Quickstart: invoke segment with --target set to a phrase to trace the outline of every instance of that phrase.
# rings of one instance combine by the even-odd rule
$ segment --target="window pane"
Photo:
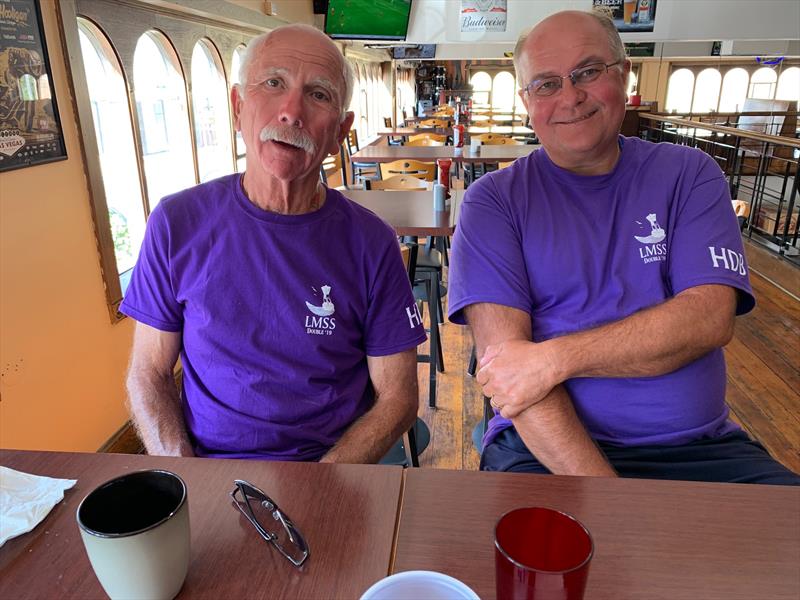
[[[166,195],[194,185],[195,180],[185,87],[178,61],[174,51],[159,32],[147,32],[140,37],[134,53],[134,85],[138,117],[142,138],[144,166],[147,183],[148,198],[151,209]]]
[[[204,40],[200,40],[194,47],[191,66],[192,72],[192,98],[199,177],[202,183],[229,173],[233,171],[230,134],[230,117],[228,107],[227,87],[219,58],[215,50]]]
[[[473,74],[470,80],[470,84],[475,92],[472,94],[473,104],[489,104],[489,95],[492,85],[492,80],[488,73],[480,71]]]
[[[629,96],[636,93],[638,83],[638,79],[636,74],[632,69],[629,73],[629,76],[627,90],[627,95]]]
[[[776,86],[777,76],[774,70],[768,67],[762,67],[753,73],[750,82],[750,87],[748,97],[764,99],[773,99]]]
[[[720,112],[739,112],[744,105],[748,90],[749,76],[746,70],[742,68],[734,68],[726,73],[723,81],[719,109]]]
[[[671,74],[668,84],[668,90],[666,104],[666,110],[674,112],[686,113],[690,112],[694,82],[694,74],[688,69],[680,69]]]
[[[692,112],[709,112],[717,109],[720,91],[721,79],[721,75],[717,69],[713,68],[709,68],[704,70],[698,75],[696,83],[692,108]]]
[[[233,52],[230,78],[231,82],[231,86],[240,83],[239,70],[244,56],[245,50],[245,46],[240,46]],[[243,172],[245,168],[245,162],[246,148],[241,132],[235,131],[236,168],[238,172]]]
[[[503,71],[496,74],[494,78],[492,90],[492,104],[494,109],[498,110],[511,112],[513,110],[515,85],[514,78],[511,73]]]
[[[120,276],[133,267],[143,239],[145,227],[145,215],[137,162],[128,97],[120,66],[110,45],[98,28],[90,22],[79,18],[79,35],[88,89],[92,104],[94,125],[99,153],[99,159],[105,193],[118,272]]]
[[[800,101],[800,68],[796,67],[790,67],[783,72],[779,77],[776,95],[776,99]]]

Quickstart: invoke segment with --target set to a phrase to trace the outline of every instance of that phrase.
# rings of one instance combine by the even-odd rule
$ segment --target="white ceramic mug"
[[[172,599],[179,593],[187,573],[190,554],[190,535],[189,514],[186,485],[178,475],[161,469],[129,473],[106,482],[87,495],[78,507],[77,518],[81,536],[93,568],[103,588],[112,599]]]

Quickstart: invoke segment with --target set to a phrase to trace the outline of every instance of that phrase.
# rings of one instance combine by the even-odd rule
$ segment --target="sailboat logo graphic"
[[[634,236],[636,240],[644,244],[651,244],[660,242],[665,239],[666,233],[662,227],[658,224],[655,212],[647,215],[646,219],[650,223],[651,231],[650,236]],[[637,224],[641,225],[643,224],[637,220]]]
[[[322,285],[321,290],[323,293],[323,300],[321,306],[316,306],[307,301],[305,303],[309,311],[318,316],[322,316],[323,317],[332,315],[335,311],[335,307],[330,297],[331,286],[327,285]]]

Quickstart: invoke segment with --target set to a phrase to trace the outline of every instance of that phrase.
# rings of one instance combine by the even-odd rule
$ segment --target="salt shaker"
[[[445,205],[446,191],[445,186],[439,183],[435,183],[433,186],[434,211],[445,211]]]

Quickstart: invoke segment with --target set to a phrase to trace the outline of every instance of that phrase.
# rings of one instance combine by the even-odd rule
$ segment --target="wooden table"
[[[352,155],[352,160],[356,162],[392,162],[396,160],[407,159],[428,162],[433,162],[441,158],[447,158],[459,163],[494,162],[507,162],[526,156],[539,147],[539,145],[528,144],[520,145],[482,145],[479,154],[473,153],[469,147],[457,148],[450,146],[393,146],[373,145],[364,147]]]
[[[454,232],[461,201],[463,197],[463,190],[451,190],[450,211],[438,212],[433,210],[433,196],[431,191],[422,191],[348,190],[339,190],[348,198],[372,211],[393,227],[398,236],[451,236]]]
[[[452,128],[432,128],[410,127],[397,127],[378,130],[376,135],[384,137],[398,137],[421,134],[425,134],[452,135]],[[470,134],[491,132],[495,133],[517,135],[532,135],[534,130],[520,125],[516,126],[508,125],[490,125],[488,126],[471,126],[466,129],[466,133]]]
[[[401,515],[393,572],[421,569],[440,571],[464,581],[484,600],[495,598],[493,529],[500,516],[511,509],[532,505],[558,508],[579,518],[591,532],[595,546],[585,599],[746,599],[797,600],[800,596],[800,488],[772,486],[670,482],[647,480],[561,477],[537,475],[415,469],[406,471]]]
[[[81,541],[75,517],[78,504],[98,484],[129,471],[161,467],[179,474],[187,483],[192,537],[190,570],[179,598],[357,598],[373,583],[387,575],[400,499],[402,472],[400,467],[154,457],[133,455],[0,451],[0,464],[29,473],[79,480],[75,487],[65,493],[65,497],[35,530],[7,542],[0,550],[0,598],[107,598],[94,574]],[[267,544],[231,504],[230,493],[235,478],[246,479],[266,491],[293,520],[309,543],[311,555],[300,571]]]

